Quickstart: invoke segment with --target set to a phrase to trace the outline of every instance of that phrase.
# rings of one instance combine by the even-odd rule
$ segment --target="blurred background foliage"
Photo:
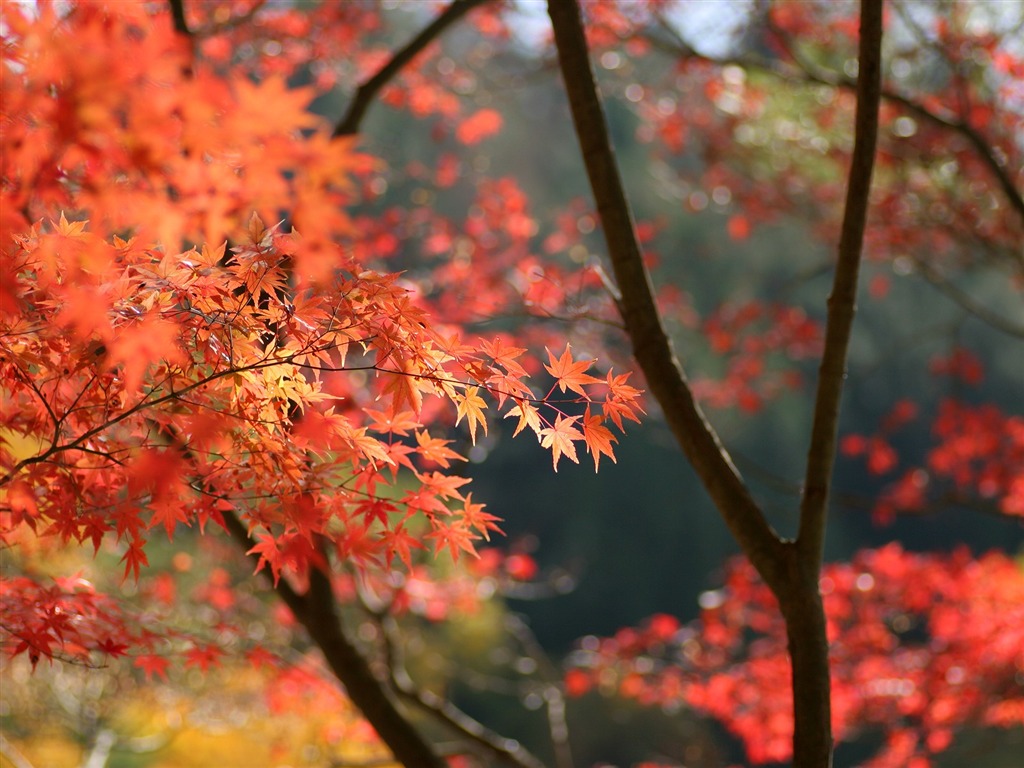
[[[501,589],[480,608],[437,623],[410,616],[402,620],[403,635],[413,677],[446,691],[465,710],[550,760],[549,727],[538,696],[560,675],[559,659],[585,635],[607,635],[662,611],[686,621],[697,617],[699,594],[717,585],[722,563],[738,549],[654,409],[618,446],[618,461],[595,474],[586,463],[551,473],[550,458],[524,438],[511,440],[512,424],[495,424],[473,451],[467,443],[455,447],[472,458],[473,494],[504,520],[501,548],[531,557],[539,566],[538,587]],[[358,716],[342,701],[293,680],[295,699],[274,702],[265,693],[279,668],[225,661],[220,668],[174,670],[164,682],[113,658],[104,670],[41,664],[33,676],[25,663],[0,662],[3,768],[227,768],[247,766],[387,765]],[[618,156],[637,219],[658,223],[649,248],[658,254],[655,282],[680,288],[699,313],[707,313],[727,298],[824,306],[832,248],[816,239],[812,222],[790,217],[757,227],[754,237],[736,240],[727,230],[736,205],[693,196],[701,188],[684,184],[636,135],[643,125],[625,94],[630,83],[657,80],[671,67],[668,59],[654,55],[599,70]],[[526,45],[495,53],[468,28],[453,30],[444,43],[450,57],[487,64],[469,98],[481,106],[498,103],[506,121],[500,134],[475,148],[445,146],[406,113],[377,104],[364,124],[363,147],[388,163],[387,192],[359,212],[373,217],[395,206],[426,209],[458,222],[472,200],[468,184],[441,190],[407,170],[413,162],[430,168],[444,151],[458,151],[467,176],[515,177],[544,228],[546,211],[560,210],[587,190],[556,69]],[[890,287],[884,301],[865,292],[855,327],[841,429],[871,432],[892,403],[910,397],[927,411],[957,383],[931,375],[928,361],[962,345],[973,350],[985,363],[984,399],[1019,413],[1022,369],[1020,343],[988,327],[890,259],[865,265],[864,285],[881,275]],[[886,479],[866,473],[862,461],[839,457],[826,558],[843,560],[856,550],[897,539],[910,550],[946,551],[964,544],[978,553],[992,547],[1018,552],[1024,540],[1020,522],[957,505],[878,526],[870,510]],[[691,768],[737,763],[743,754],[718,725],[679,711],[657,712],[591,694],[569,702],[567,720],[576,764],[624,764],[684,750]],[[781,531],[794,526],[814,369],[802,366],[804,385],[755,411],[717,410],[712,418],[749,482]],[[212,605],[208,592],[195,613],[169,610],[163,619],[176,629],[216,639],[227,614],[244,628],[230,642],[270,644],[279,628],[245,578],[248,566],[231,551],[183,531],[173,544],[151,541],[150,561],[186,573],[194,591],[226,576],[243,608]],[[936,765],[1011,768],[1020,764],[1023,734],[977,732],[959,739]],[[678,322],[675,342],[693,373],[715,373],[723,363],[698,332]],[[1019,314],[1019,305],[999,272],[980,270],[967,281],[975,300]],[[86,577],[101,583],[120,568],[85,551],[58,555],[75,559]],[[796,117],[809,97],[807,89],[775,88],[771,110]],[[423,12],[401,3],[389,15],[399,40],[421,27]],[[899,452],[920,457],[930,442],[926,429],[900,435]],[[348,94],[338,92],[316,105],[329,118],[342,113]],[[57,570],[56,552],[28,553],[35,570]],[[601,253],[600,234],[581,224],[582,242],[590,253]],[[696,151],[675,160],[697,179],[703,170]],[[855,765],[865,754],[839,749],[836,766]],[[537,641],[547,664],[523,648],[523,633]],[[840,169],[824,163],[811,171],[831,183]],[[315,665],[295,640],[291,662]],[[373,622],[355,612],[359,633],[375,633]]]

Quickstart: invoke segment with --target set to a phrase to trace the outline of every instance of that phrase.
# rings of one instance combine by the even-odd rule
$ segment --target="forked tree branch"
[[[396,75],[456,21],[472,9],[488,0],[454,0],[451,4],[405,46],[397,51],[373,76],[358,87],[345,115],[337,124],[333,132],[334,137],[346,136],[358,133],[363,117],[377,95]]]
[[[486,752],[503,764],[508,763],[524,768],[544,768],[543,764],[516,741],[502,737],[465,713],[445,698],[419,686],[408,673],[398,623],[391,611],[390,601],[371,601],[365,591],[359,587],[357,579],[357,597],[362,608],[373,620],[381,636],[382,662],[389,675],[391,686],[397,694],[433,717],[444,726],[459,734],[477,747],[477,751]]]
[[[560,66],[579,143],[602,226],[619,294],[618,304],[635,357],[675,437],[732,532],[756,568],[769,583],[779,584],[783,545],[750,494],[714,430],[696,402],[682,366],[676,356],[653,297],[652,281],[644,264],[631,213],[616,162],[590,60],[580,10],[575,0],[549,0],[548,11],[552,22]]]

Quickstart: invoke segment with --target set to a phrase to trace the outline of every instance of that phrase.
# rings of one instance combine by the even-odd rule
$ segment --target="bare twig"
[[[333,137],[352,135],[358,133],[363,117],[376,96],[397,74],[446,30],[450,26],[469,11],[488,0],[453,0],[453,2],[413,39],[397,52],[370,78],[359,86],[346,113],[333,130]]]
[[[915,267],[927,282],[968,313],[974,316],[992,328],[1013,337],[1024,339],[1024,326],[1011,321],[978,302],[968,294],[945,278],[937,269],[920,257],[914,260]]]
[[[574,764],[569,739],[569,731],[566,716],[566,704],[564,691],[560,681],[560,671],[552,662],[531,629],[524,620],[515,614],[511,614],[506,619],[506,627],[517,640],[527,655],[537,663],[539,669],[547,680],[542,692],[548,717],[548,726],[557,768],[572,768]]]

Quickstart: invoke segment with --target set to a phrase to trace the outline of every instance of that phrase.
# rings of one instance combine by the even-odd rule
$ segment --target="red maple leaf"
[[[144,654],[136,657],[133,665],[143,670],[147,680],[152,680],[154,675],[167,681],[167,670],[170,664],[169,660],[164,657],[153,654]]]
[[[461,143],[468,145],[476,144],[500,131],[503,122],[500,113],[492,109],[486,108],[477,111],[461,123],[456,132],[456,136]]]

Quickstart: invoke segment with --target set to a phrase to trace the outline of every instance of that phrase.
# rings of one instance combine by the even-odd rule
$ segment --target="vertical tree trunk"
[[[831,727],[831,694],[828,644],[824,611],[818,584],[818,569],[801,568],[801,558],[795,545],[790,550],[793,581],[786,589],[776,591],[785,623],[791,666],[794,723],[793,744],[793,768],[825,768],[831,765],[833,742]]]

